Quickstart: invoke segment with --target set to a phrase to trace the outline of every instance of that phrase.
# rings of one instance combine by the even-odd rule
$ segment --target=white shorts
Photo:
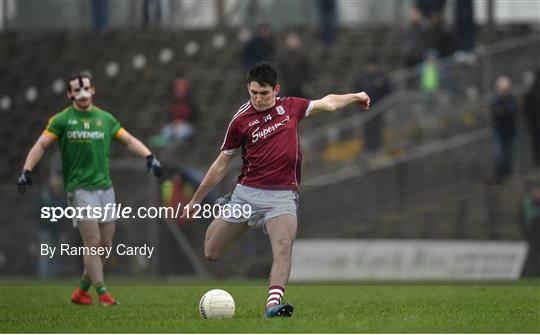
[[[231,207],[235,205],[241,207],[248,204],[251,208],[251,215],[248,217],[220,217],[225,221],[231,223],[243,223],[247,222],[249,227],[254,227],[264,225],[268,220],[283,214],[289,214],[297,216],[299,200],[299,196],[297,192],[290,190],[266,190],[254,188],[239,184],[237,184],[232,194],[230,201],[227,202]]]
[[[81,211],[81,216],[73,218],[73,226],[78,227],[79,220],[91,220],[96,221],[99,223],[107,223],[115,221],[116,217],[114,216],[112,208],[115,203],[115,193],[113,187],[103,190],[89,190],[79,189],[72,192],[68,192],[68,205],[77,208],[87,208],[88,205],[91,208],[97,207],[101,214],[100,219],[90,216],[97,213],[93,209],[91,213],[85,210]],[[105,206],[110,203],[108,210],[106,212]]]

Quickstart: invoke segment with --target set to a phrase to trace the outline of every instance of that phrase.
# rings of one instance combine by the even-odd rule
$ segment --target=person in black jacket
[[[265,21],[257,25],[255,33],[247,42],[244,47],[243,54],[243,63],[246,70],[253,66],[256,63],[262,61],[274,61],[275,51],[275,44],[274,37],[271,25]]]
[[[383,97],[390,93],[391,89],[387,75],[379,68],[378,59],[374,56],[370,56],[367,62],[366,71],[362,72],[356,79],[353,88],[355,90],[364,91],[370,95],[372,105],[376,105]],[[381,112],[376,112],[373,117],[366,121],[364,128],[365,144],[367,152],[375,152],[382,146],[383,142],[384,117]]]
[[[297,96],[301,97],[306,96],[305,85],[311,78],[311,68],[310,61],[306,54],[302,48],[302,41],[299,35],[295,33],[291,33],[287,35],[285,42],[285,50],[278,59],[278,67],[280,70],[280,74],[282,85],[283,96]]]
[[[529,130],[529,136],[531,137],[534,163],[538,167],[540,167],[540,69],[538,69],[535,74],[534,82],[525,96],[525,104],[524,108],[526,123]]]
[[[406,30],[404,38],[405,40],[405,67],[413,67],[422,63],[424,59],[426,48],[427,50],[427,42],[428,26],[424,21],[420,10],[416,7],[411,7],[409,14],[409,24]]]
[[[512,166],[513,146],[516,130],[516,119],[518,111],[518,107],[517,100],[511,92],[511,82],[509,78],[505,76],[500,76],[496,82],[496,94],[491,105],[491,115],[493,127],[494,148],[495,156],[495,183],[501,184],[506,177],[510,176],[512,172]]]

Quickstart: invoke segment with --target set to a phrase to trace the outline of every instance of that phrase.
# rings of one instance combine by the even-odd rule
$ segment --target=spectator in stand
[[[333,44],[335,39],[336,31],[337,13],[335,0],[318,0],[319,23],[320,29],[320,33],[321,39],[325,47],[330,48]]]
[[[255,35],[249,39],[244,48],[243,58],[244,62],[244,67],[248,69],[257,62],[264,61],[273,61],[275,52],[275,44],[272,29],[269,23],[263,22],[258,25],[256,29]]]
[[[443,83],[447,82],[445,74],[439,64],[438,52],[434,49],[429,49],[426,53],[426,58],[420,67],[419,81],[420,89],[423,93],[424,103],[424,112],[430,115],[437,112],[439,107],[438,100],[438,91],[443,87]]]
[[[417,0],[416,2],[416,6],[419,10],[423,16],[424,18],[428,19],[435,15],[439,17],[441,17],[445,6],[446,0]],[[457,0],[460,1],[462,0]]]
[[[500,184],[512,173],[513,153],[513,146],[516,130],[516,119],[518,112],[518,105],[517,100],[511,92],[511,82],[509,78],[505,76],[500,76],[496,82],[496,94],[491,104],[491,115],[493,127],[495,162],[494,183]]]
[[[361,73],[356,80],[354,84],[353,91],[365,91],[371,98],[371,102],[375,112],[372,117],[364,124],[364,131],[366,150],[369,152],[373,152],[379,149],[382,144],[382,133],[384,126],[384,118],[383,114],[376,111],[377,103],[385,96],[390,93],[390,87],[388,79],[385,73],[380,70],[376,57],[372,56],[368,60],[365,72]]]
[[[174,81],[173,92],[173,100],[170,117],[170,123],[163,127],[161,135],[153,136],[149,141],[152,147],[161,147],[173,141],[178,143],[182,143],[191,138],[194,133],[193,123],[196,122],[197,116],[197,107],[192,98],[189,80],[183,78],[179,78]]]
[[[192,124],[196,119],[197,113],[197,108],[192,98],[190,83],[187,79],[181,78],[174,81],[174,100],[172,105],[171,114],[170,135],[173,139],[180,141],[185,141],[193,135],[194,131]]]
[[[434,49],[438,51],[439,57],[446,57],[452,54],[455,50],[453,38],[449,32],[445,27],[442,15],[435,12],[428,18],[428,27],[426,40],[426,44],[428,49]]]
[[[102,31],[107,29],[109,21],[109,0],[92,0],[91,4],[92,8],[92,17],[93,27],[94,31]]]
[[[357,78],[355,82],[354,89],[356,90],[365,91],[371,98],[371,102],[372,106],[375,106],[379,100],[380,100],[390,92],[390,87],[389,82],[387,76],[384,72],[380,70],[379,64],[377,58],[374,56],[370,56],[367,61],[366,71],[361,73]]]
[[[462,62],[472,63],[476,60],[473,52],[475,44],[475,34],[474,11],[473,0],[460,0],[455,2],[454,28],[455,27],[456,44],[457,50],[455,56],[457,61]]]
[[[540,184],[537,184],[530,193],[526,194],[522,202],[521,215],[521,219],[523,231],[523,234],[529,245],[529,249],[527,259],[524,267],[523,274],[525,276],[536,276],[540,275]]]
[[[540,168],[540,69],[537,69],[532,86],[530,88],[525,96],[525,103],[524,108],[526,123],[529,130],[529,135],[531,138],[533,153],[533,159],[536,166]]]
[[[286,49],[279,58],[278,63],[282,85],[283,95],[286,96],[290,96],[301,97],[306,96],[304,89],[305,83],[310,79],[309,77],[311,70],[309,59],[302,49],[302,42],[299,35],[295,33],[289,33],[286,38],[285,45]]]
[[[440,57],[445,57],[451,55],[454,51],[454,44],[452,36],[445,27],[443,17],[446,0],[417,0],[416,5],[422,16],[427,22],[427,31],[425,37],[426,49],[434,49],[438,51]]]
[[[161,23],[162,13],[162,7],[161,0],[143,0],[143,26],[145,29],[158,27]]]
[[[423,62],[426,49],[427,28],[422,18],[420,10],[416,7],[412,7],[410,10],[409,25],[406,32],[405,41],[406,39],[405,48],[405,67],[413,67]]]
[[[439,68],[438,61],[438,52],[433,49],[429,49],[426,54],[426,58],[422,65],[420,69],[420,87],[423,92],[432,94],[438,90],[440,86],[441,80],[441,72]]]

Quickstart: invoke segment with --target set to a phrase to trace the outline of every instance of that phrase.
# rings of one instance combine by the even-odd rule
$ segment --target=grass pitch
[[[0,332],[90,332],[94,333],[115,332],[233,333],[316,332],[374,332],[457,333],[540,332],[540,281],[473,283],[390,284],[290,285],[286,293],[286,301],[294,305],[296,314],[290,319],[264,319],[262,315],[267,289],[261,282],[237,284],[215,282],[196,285],[173,285],[163,284],[141,285],[108,283],[109,290],[123,303],[118,307],[78,306],[69,303],[69,298],[74,286],[62,284],[57,285],[28,283],[24,285],[3,281],[0,290]],[[205,292],[213,288],[221,288],[231,292],[236,302],[236,314],[232,319],[222,320],[201,319],[198,310],[198,301]]]

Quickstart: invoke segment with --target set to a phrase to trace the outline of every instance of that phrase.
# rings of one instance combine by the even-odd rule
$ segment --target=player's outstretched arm
[[[45,151],[56,139],[55,137],[46,134],[42,134],[35,143],[30,150],[27,156],[24,164],[23,169],[18,179],[17,183],[19,191],[21,194],[25,193],[27,186],[31,186],[31,172],[37,164],[41,159]]]
[[[151,152],[141,141],[126,131],[124,129],[121,134],[118,136],[119,140],[123,142],[127,147],[130,151],[142,157],[145,157],[147,161],[147,172],[151,169],[156,177],[160,177],[162,173],[161,168],[161,163],[157,160],[156,155]]]
[[[358,93],[352,93],[340,95],[335,94],[331,94],[324,97],[318,100],[313,101],[313,108],[311,113],[320,112],[333,112],[345,107],[345,106],[356,103],[360,105],[363,109],[368,110],[370,105],[370,97],[364,92],[360,92]]]
[[[208,194],[225,176],[229,170],[232,161],[234,156],[221,152],[217,158],[213,163],[206,174],[201,184],[198,188],[188,205],[184,209],[182,218],[187,220],[188,206],[191,207],[196,204],[200,204],[202,201]]]

